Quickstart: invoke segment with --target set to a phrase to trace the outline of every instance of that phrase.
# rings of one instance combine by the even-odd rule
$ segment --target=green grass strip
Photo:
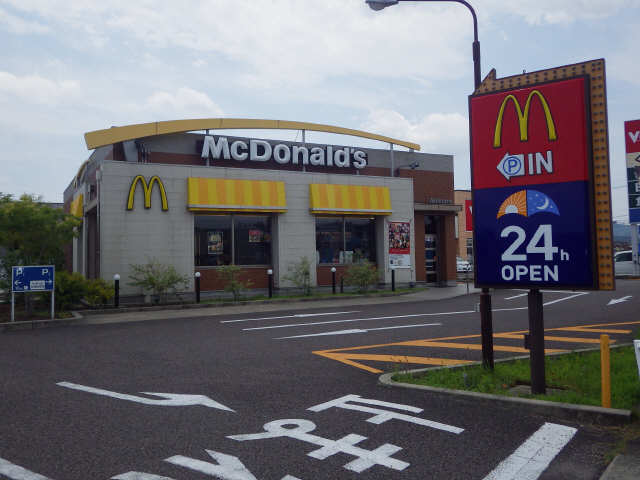
[[[548,395],[518,395],[520,396],[558,402],[601,406],[601,397],[600,350],[545,357],[545,372]],[[497,363],[493,372],[478,365],[463,367],[431,370],[417,374],[398,373],[392,378],[396,381],[437,387],[503,395],[514,395],[508,390],[518,385],[530,385],[530,368],[528,359]],[[640,381],[633,346],[611,349],[611,399],[613,408],[632,409],[640,405]],[[549,388],[560,389],[550,392]]]

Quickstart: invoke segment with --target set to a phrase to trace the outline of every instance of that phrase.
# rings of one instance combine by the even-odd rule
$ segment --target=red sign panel
[[[625,137],[626,149],[626,153],[635,153],[640,152],[640,120],[634,120],[632,121],[626,121],[624,125]]]
[[[469,232],[473,231],[473,223],[472,200],[465,200],[465,217],[466,221],[465,226],[465,230]]]
[[[589,179],[587,116],[585,105],[587,88],[585,77],[571,79],[472,97],[471,101],[472,119],[472,147],[474,158],[472,189],[548,184],[575,181],[585,181]]]

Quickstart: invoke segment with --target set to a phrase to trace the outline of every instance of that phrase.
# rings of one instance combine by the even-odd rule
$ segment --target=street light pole
[[[466,0],[365,0],[369,7],[376,11],[396,4],[402,1],[445,2],[453,2],[462,4],[470,11],[473,19],[474,37],[472,48],[474,71],[474,91],[481,85],[481,66],[480,43],[478,39],[478,33],[477,16],[472,6]],[[488,288],[483,288],[480,297],[480,305],[482,348],[483,365],[487,368],[494,369],[493,341],[492,318],[491,295]]]

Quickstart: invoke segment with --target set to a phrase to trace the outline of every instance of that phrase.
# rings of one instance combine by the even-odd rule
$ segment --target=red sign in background
[[[465,231],[469,232],[473,231],[473,226],[472,205],[472,200],[465,200]]]
[[[589,180],[589,159],[585,104],[586,78],[576,78],[567,80],[473,97],[470,102],[473,161],[472,189],[492,188]],[[506,154],[513,155],[524,155],[525,175],[513,176],[508,179],[497,169]],[[544,172],[537,173],[534,162],[534,171],[530,171],[529,154],[541,153],[545,158],[548,151],[552,151],[553,173]],[[555,140],[550,139],[549,127],[540,96],[545,99],[557,136]],[[495,147],[496,128],[501,129],[498,138],[500,145]],[[521,140],[521,123],[527,135],[527,140]],[[521,113],[519,118],[517,107],[509,96],[513,96],[518,103]],[[498,116],[504,102],[504,107],[501,123]],[[527,113],[526,106],[529,99],[529,109]]]
[[[625,121],[624,126],[625,135],[626,153],[635,153],[640,152],[640,120],[634,120],[630,121]]]

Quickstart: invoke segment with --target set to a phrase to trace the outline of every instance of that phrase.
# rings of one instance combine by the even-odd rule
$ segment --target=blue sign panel
[[[476,244],[477,282],[483,285],[505,285],[535,287],[591,287],[594,281],[593,255],[590,229],[589,182],[579,181],[554,184],[546,184],[475,190],[474,195],[474,204]]]
[[[48,266],[16,266],[12,267],[12,279],[11,284],[13,292],[54,291],[55,266],[50,265]]]

